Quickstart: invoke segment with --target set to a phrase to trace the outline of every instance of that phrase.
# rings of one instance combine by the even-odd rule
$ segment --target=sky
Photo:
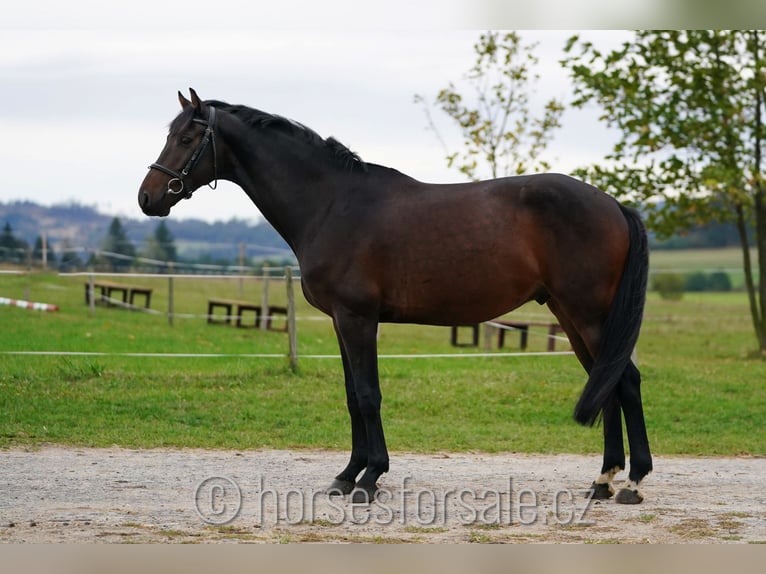
[[[193,87],[203,99],[218,99],[282,115],[307,125],[324,137],[334,136],[369,162],[390,166],[423,181],[452,182],[464,180],[462,174],[446,166],[444,149],[428,127],[423,109],[412,100],[416,93],[431,99],[450,82],[460,82],[474,61],[472,47],[482,31],[461,29],[460,12],[447,10],[440,20],[415,18],[404,24],[389,15],[372,25],[326,26],[327,10],[311,23],[312,11],[320,4],[330,10],[335,3],[306,3],[307,10],[291,21],[288,11],[270,13],[272,26],[264,26],[258,2],[239,2],[229,11],[221,9],[228,2],[203,5],[210,12],[186,10],[171,13],[146,0],[133,0],[129,10],[106,11],[90,0],[73,0],[67,3],[32,2],[40,11],[36,18],[29,7],[10,7],[0,29],[0,201],[29,200],[46,205],[74,202],[95,207],[111,216],[142,217],[136,198],[139,185],[164,144],[168,125],[180,109],[175,92]],[[566,172],[598,159],[608,152],[617,137],[597,120],[598,109],[568,110],[546,156],[554,171]],[[535,101],[543,102],[553,97],[568,103],[572,97],[572,85],[559,63],[565,41],[575,31],[521,30],[524,42],[539,42],[535,52],[540,61]],[[257,221],[260,213],[236,185],[222,182],[217,190],[201,189],[192,200],[178,203],[170,217],[215,221],[236,218]],[[590,31],[581,34],[608,49],[628,37],[626,32]],[[448,118],[432,112],[453,150],[460,146],[458,134],[449,128]],[[92,15],[83,21],[78,14]]]

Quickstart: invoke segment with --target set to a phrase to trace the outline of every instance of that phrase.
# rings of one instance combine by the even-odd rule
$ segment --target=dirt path
[[[374,505],[351,505],[347,499],[329,498],[321,491],[346,461],[346,453],[315,451],[236,451],[94,449],[46,447],[36,451],[12,450],[0,452],[0,542],[282,542],[286,541],[481,542],[766,542],[766,458],[703,458],[655,457],[655,472],[644,482],[645,502],[637,506],[620,506],[611,501],[589,503],[582,492],[600,466],[600,457],[567,455],[471,454],[418,455],[394,452],[391,472],[381,477],[382,496]]]

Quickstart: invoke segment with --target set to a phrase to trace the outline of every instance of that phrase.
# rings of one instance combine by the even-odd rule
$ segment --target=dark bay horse
[[[365,162],[333,138],[324,139],[300,123],[244,106],[201,100],[192,89],[190,101],[179,92],[182,111],[171,123],[166,145],[141,184],[137,199],[145,215],[166,217],[174,204],[200,187],[224,178],[240,186],[294,251],[299,263],[306,300],[332,318],[341,351],[353,445],[348,466],[334,479],[331,488],[361,503],[375,495],[378,477],[390,467],[380,414],[381,398],[377,362],[376,334],[378,322],[401,322],[448,326],[488,321],[531,300],[548,305],[564,329],[577,356],[589,376],[573,415],[579,423],[592,425],[602,416],[605,448],[601,472],[591,487],[594,498],[608,498],[614,493],[613,478],[626,465],[621,421],[624,414],[630,453],[629,480],[617,494],[617,503],[640,503],[643,499],[638,484],[653,469],[640,395],[640,375],[631,358],[642,320],[648,267],[647,235],[637,213],[594,187],[563,175],[541,174],[451,185],[422,183],[395,170]]]

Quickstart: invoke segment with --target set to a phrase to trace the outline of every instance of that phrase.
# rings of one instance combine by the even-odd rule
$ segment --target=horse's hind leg
[[[624,372],[618,388],[618,397],[624,413],[630,451],[630,468],[627,485],[617,493],[616,502],[626,504],[637,504],[643,501],[643,496],[639,488],[640,483],[652,469],[652,459],[646,430],[640,391],[640,373],[631,360]]]
[[[617,397],[614,397],[603,410],[603,427],[604,449],[601,472],[591,486],[592,498],[599,499],[606,499],[611,497],[615,492],[613,480],[618,471],[625,469],[625,455],[623,439],[620,403]],[[551,299],[548,303],[549,308],[557,318],[568,337],[574,351],[584,369],[589,373],[592,367],[594,360],[588,345],[578,329],[557,300]],[[595,329],[591,329],[587,332],[594,333]],[[591,342],[591,349],[596,346]]]
[[[603,411],[603,426],[604,448],[603,462],[601,472],[591,486],[593,499],[603,499],[610,498],[615,492],[613,481],[616,474],[625,468],[625,457],[622,428],[622,420],[619,400],[615,396],[605,407]]]

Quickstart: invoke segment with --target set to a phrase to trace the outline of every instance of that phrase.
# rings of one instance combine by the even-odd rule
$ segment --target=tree
[[[6,222],[2,232],[0,235],[0,252],[2,255],[3,259],[8,260],[14,253],[16,247],[17,241],[13,233],[13,230],[10,223]]]
[[[415,102],[423,104],[429,125],[444,146],[448,167],[454,167],[473,180],[481,179],[483,171],[479,165],[485,162],[492,178],[508,175],[549,170],[549,165],[540,159],[556,128],[560,127],[560,119],[563,112],[563,105],[554,99],[546,103],[539,117],[535,117],[530,109],[529,100],[530,85],[540,77],[533,69],[539,61],[534,54],[535,45],[523,45],[517,32],[500,33],[491,31],[482,34],[474,47],[476,62],[464,78],[473,94],[470,102],[460,94],[452,82],[438,93],[433,104],[452,119],[459,127],[463,140],[463,151],[450,152],[432,118],[428,104],[422,95],[415,95]]]
[[[153,235],[147,238],[142,253],[145,258],[168,262],[173,262],[177,260],[177,251],[174,238],[164,221],[160,221],[154,231]]]
[[[575,36],[568,41],[563,65],[568,68],[575,83],[576,107],[594,101],[604,109],[602,119],[622,133],[605,163],[582,170],[581,175],[620,198],[630,198],[644,206],[649,226],[662,237],[710,221],[733,221],[738,229],[751,315],[761,353],[766,353],[766,204],[763,175],[764,116],[766,101],[766,31],[636,31],[633,40],[606,54]],[[753,223],[760,285],[756,287],[747,234],[749,224]]]
[[[0,237],[0,258],[6,261],[18,263],[24,262],[28,248],[27,243],[23,240],[15,237],[11,224],[6,222]]]
[[[165,254],[165,260],[170,261],[175,261],[177,258],[177,251],[174,238],[167,226],[164,220],[160,222],[155,230],[155,239]]]
[[[113,271],[124,271],[130,268],[132,261],[136,254],[134,245],[128,238],[118,217],[114,217],[111,223],[107,235],[102,244],[102,255],[97,259],[97,263],[105,265]]]

